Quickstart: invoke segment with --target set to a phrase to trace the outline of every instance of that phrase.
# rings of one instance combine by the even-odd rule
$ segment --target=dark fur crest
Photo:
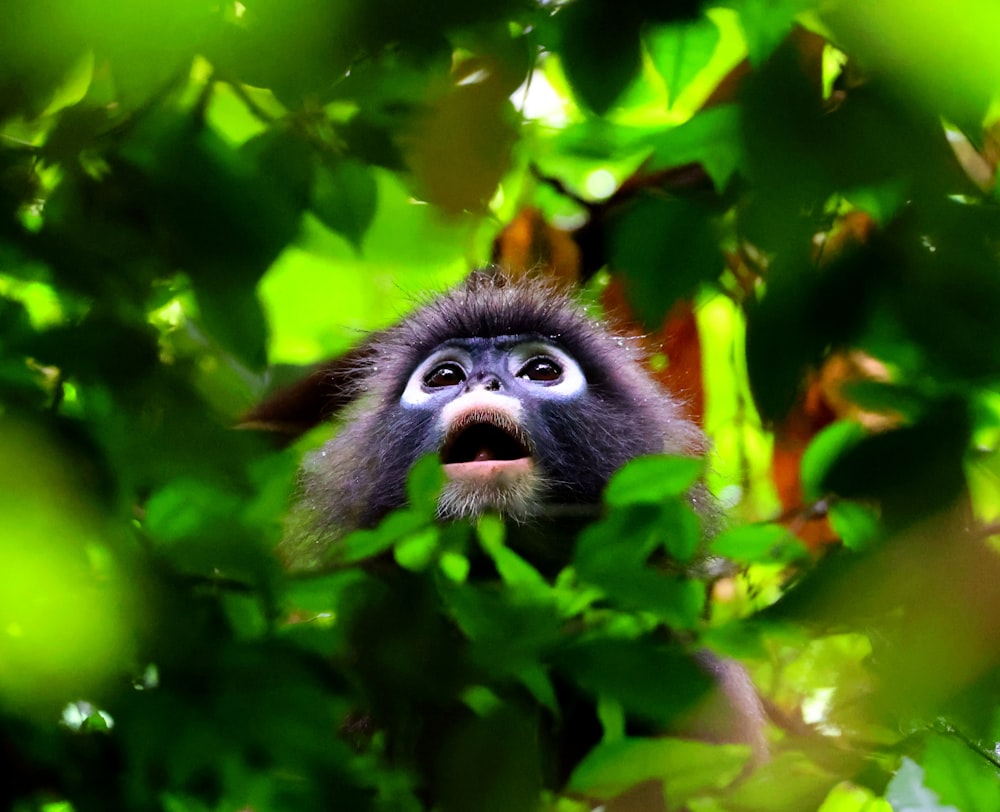
[[[701,430],[681,416],[677,403],[649,378],[633,343],[586,315],[581,306],[562,291],[542,281],[514,279],[497,271],[473,272],[461,286],[425,304],[374,342],[360,375],[357,398],[337,436],[307,460],[303,475],[303,498],[294,516],[284,554],[294,566],[315,565],[332,540],[352,529],[374,525],[386,512],[403,504],[405,476],[413,462],[423,454],[437,451],[444,439],[427,414],[399,408],[399,399],[409,377],[426,356],[447,339],[509,336],[537,336],[558,343],[579,362],[589,383],[584,399],[570,404],[545,404],[541,415],[526,415],[527,429],[547,480],[543,499],[552,504],[594,504],[612,472],[630,459],[643,454],[661,452],[695,454],[704,451]],[[558,409],[558,415],[544,413],[544,409]]]

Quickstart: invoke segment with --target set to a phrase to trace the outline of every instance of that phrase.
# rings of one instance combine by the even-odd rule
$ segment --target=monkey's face
[[[548,464],[554,433],[550,422],[559,419],[560,411],[586,397],[587,381],[581,367],[565,350],[548,340],[530,336],[505,336],[494,338],[451,339],[435,348],[410,376],[399,402],[406,411],[420,411],[431,416],[429,434],[422,446],[437,448],[448,480],[440,502],[440,513],[450,517],[476,515],[491,509],[518,520],[535,513],[555,475]]]

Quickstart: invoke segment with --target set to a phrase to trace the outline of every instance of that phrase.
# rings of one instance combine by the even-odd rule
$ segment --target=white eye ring
[[[532,359],[539,357],[551,358],[562,370],[561,379],[552,382],[542,381],[533,381],[525,376],[519,376],[528,385],[536,386],[544,390],[545,395],[550,395],[569,398],[583,393],[587,385],[586,379],[580,366],[569,354],[551,342],[543,341],[534,341],[517,344],[509,353],[509,367],[512,375],[517,376]]]
[[[448,391],[451,387],[438,387],[430,388],[424,383],[424,379],[434,368],[443,364],[449,363],[461,368],[467,375],[471,365],[471,359],[465,351],[455,347],[445,347],[434,352],[417,367],[411,375],[401,396],[400,401],[403,406],[412,407],[418,407],[424,405],[433,399],[440,392]]]

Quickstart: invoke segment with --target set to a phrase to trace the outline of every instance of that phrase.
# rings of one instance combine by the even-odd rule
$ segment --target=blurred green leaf
[[[808,554],[807,548],[785,528],[777,525],[763,524],[761,525],[748,525],[725,530],[711,541],[710,548],[712,553],[740,563],[781,563],[804,559]]]
[[[605,596],[625,608],[651,612],[674,628],[690,628],[696,623],[704,607],[705,593],[701,582],[658,571],[646,562],[659,547],[693,549],[699,538],[698,528],[685,522],[680,525],[670,520],[672,511],[668,510],[664,522],[664,512],[656,507],[641,505],[615,511],[606,518],[587,526],[579,537],[573,561],[581,580],[602,590]],[[679,530],[688,534],[688,541],[667,540]]]
[[[374,217],[377,201],[377,191],[375,181],[369,169],[359,162],[351,160],[342,160],[335,163],[320,166],[316,174],[311,207],[321,221],[331,229],[343,234],[357,249]]]
[[[429,101],[402,138],[407,165],[414,175],[422,196],[447,212],[482,211],[494,194],[509,164],[516,135],[512,109],[500,76],[488,72],[481,80],[475,73],[472,81],[445,89]]]
[[[619,640],[597,638],[590,640],[582,640],[566,647],[559,653],[556,663],[561,673],[592,694],[617,700],[628,711],[643,719],[666,725],[678,722],[682,713],[693,705],[709,688],[708,678],[679,647],[655,643],[645,639]]]
[[[873,14],[864,14],[852,3],[840,3],[827,9],[824,16],[848,49],[855,53],[877,72],[890,76],[897,92],[906,97],[910,103],[940,112],[949,119],[965,124],[979,123],[996,90],[993,78],[1000,70],[1000,63],[989,33],[1000,24],[1000,11],[987,0],[963,0],[945,12],[937,4],[923,0],[915,4],[904,3],[899,0],[888,0]]]
[[[407,474],[406,485],[407,504],[411,510],[429,521],[436,516],[438,499],[445,482],[445,477],[440,460],[436,454],[429,454],[418,460]]]
[[[645,324],[651,327],[659,325],[676,301],[693,296],[701,284],[715,280],[722,271],[723,262],[710,212],[700,205],[681,199],[662,196],[646,195],[637,199],[615,222],[611,238],[611,260],[613,267],[624,274],[629,300]]]
[[[631,80],[638,74],[641,64],[640,31],[641,19],[633,14],[630,4],[614,7],[600,0],[581,0],[562,9],[556,19],[560,27],[562,65],[575,91],[584,103],[600,115],[606,113]]]
[[[806,809],[818,809],[834,785],[838,782],[836,777],[797,752],[780,754],[758,769],[745,781],[726,794],[727,802],[736,808],[767,809],[771,812],[796,812]]]
[[[615,506],[634,504],[655,503],[680,495],[693,486],[702,470],[702,463],[699,459],[690,457],[649,456],[633,460],[612,478],[605,493],[605,499],[608,504]]]
[[[428,520],[426,516],[411,509],[401,509],[391,513],[377,528],[356,530],[345,537],[333,550],[334,561],[352,563],[372,558],[389,549],[398,541],[408,535],[417,533],[426,527]]]
[[[796,16],[808,7],[809,3],[805,0],[742,0],[737,6],[740,24],[746,38],[749,61],[755,66],[759,66],[785,39],[794,26]]]
[[[806,496],[812,500],[823,498],[825,494],[823,490],[827,473],[839,457],[864,439],[865,434],[861,426],[852,421],[840,421],[832,424],[819,433],[812,441],[802,457],[801,470],[803,488]]]
[[[443,809],[478,809],[484,812],[518,812],[539,807],[542,778],[539,767],[539,745],[533,719],[511,707],[505,707],[488,716],[469,719],[441,749],[436,766],[439,795]]]
[[[665,793],[672,804],[683,804],[690,798],[702,792],[720,789],[735,779],[744,768],[750,754],[747,747],[739,745],[717,745],[666,738],[648,739],[627,739],[603,744],[593,749],[575,769],[569,781],[570,789],[595,798],[609,800],[631,787],[650,780],[662,782]]]
[[[438,550],[439,535],[437,527],[429,526],[408,535],[396,543],[394,547],[394,557],[397,563],[406,569],[414,571],[421,571],[427,568],[435,557]]]
[[[551,587],[536,569],[504,544],[504,526],[499,518],[488,515],[481,518],[477,524],[477,531],[482,547],[491,558],[502,580],[513,589],[522,592],[526,597],[548,603],[552,597]]]
[[[720,39],[718,28],[710,20],[702,19],[688,24],[667,26],[646,31],[643,35],[643,40],[655,69],[663,77],[672,103],[710,60]]]
[[[940,736],[929,738],[923,759],[926,787],[936,793],[943,805],[951,805],[965,812],[986,812],[1000,807],[1000,770],[981,753],[976,752],[968,743]]]
[[[914,425],[870,436],[844,450],[822,477],[822,488],[848,498],[875,498],[880,500],[887,521],[905,517],[909,520],[930,514],[947,506],[963,492],[965,485],[962,457],[968,445],[971,428],[964,405],[954,401],[941,403]]]
[[[700,112],[687,122],[678,126],[656,131],[643,140],[651,146],[653,151],[650,161],[650,169],[678,167],[690,162],[700,162],[719,190],[725,189],[731,178],[744,161],[743,148],[739,130],[740,126],[739,108],[734,105],[720,105]]]
[[[285,597],[287,604],[296,611],[320,613],[333,611],[337,604],[338,597],[366,579],[361,570],[345,570],[333,573],[301,577],[289,582]]]
[[[861,552],[872,546],[880,537],[881,531],[876,510],[868,506],[850,501],[838,500],[830,509],[828,514],[831,525],[846,547],[854,551]]]

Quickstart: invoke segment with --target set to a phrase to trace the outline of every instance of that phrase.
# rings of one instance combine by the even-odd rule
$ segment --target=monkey
[[[293,569],[321,566],[344,533],[374,526],[391,511],[406,504],[406,474],[420,457],[436,453],[446,477],[436,510],[442,520],[467,519],[495,512],[515,526],[540,529],[531,546],[544,546],[567,517],[597,515],[603,490],[614,472],[630,460],[649,454],[704,455],[707,445],[700,427],[683,415],[681,403],[652,380],[638,345],[590,315],[564,290],[539,279],[515,279],[494,268],[473,271],[460,286],[419,306],[413,314],[374,338],[358,364],[355,402],[334,437],[304,461],[300,501],[282,554]],[[695,659],[716,686],[701,725],[702,738],[748,742],[759,756],[765,750],[763,709],[747,674],[739,664],[699,651]],[[711,525],[718,509],[701,484],[689,494],[696,509]],[[556,555],[565,564],[569,558],[562,549]]]
[[[447,479],[437,509],[442,519],[471,518],[490,511],[518,524],[533,524],[544,516],[583,514],[596,507],[611,475],[629,460],[651,453],[698,455],[706,448],[700,428],[681,414],[681,406],[648,376],[635,341],[608,329],[559,288],[541,279],[514,279],[496,270],[474,271],[460,287],[428,303],[376,339],[361,364],[356,405],[338,435],[305,462],[297,532],[284,551],[294,565],[315,565],[333,539],[351,529],[372,527],[391,510],[405,504],[405,476],[415,461],[425,454],[438,454]],[[699,488],[692,495],[704,515],[713,512],[705,491]]]

